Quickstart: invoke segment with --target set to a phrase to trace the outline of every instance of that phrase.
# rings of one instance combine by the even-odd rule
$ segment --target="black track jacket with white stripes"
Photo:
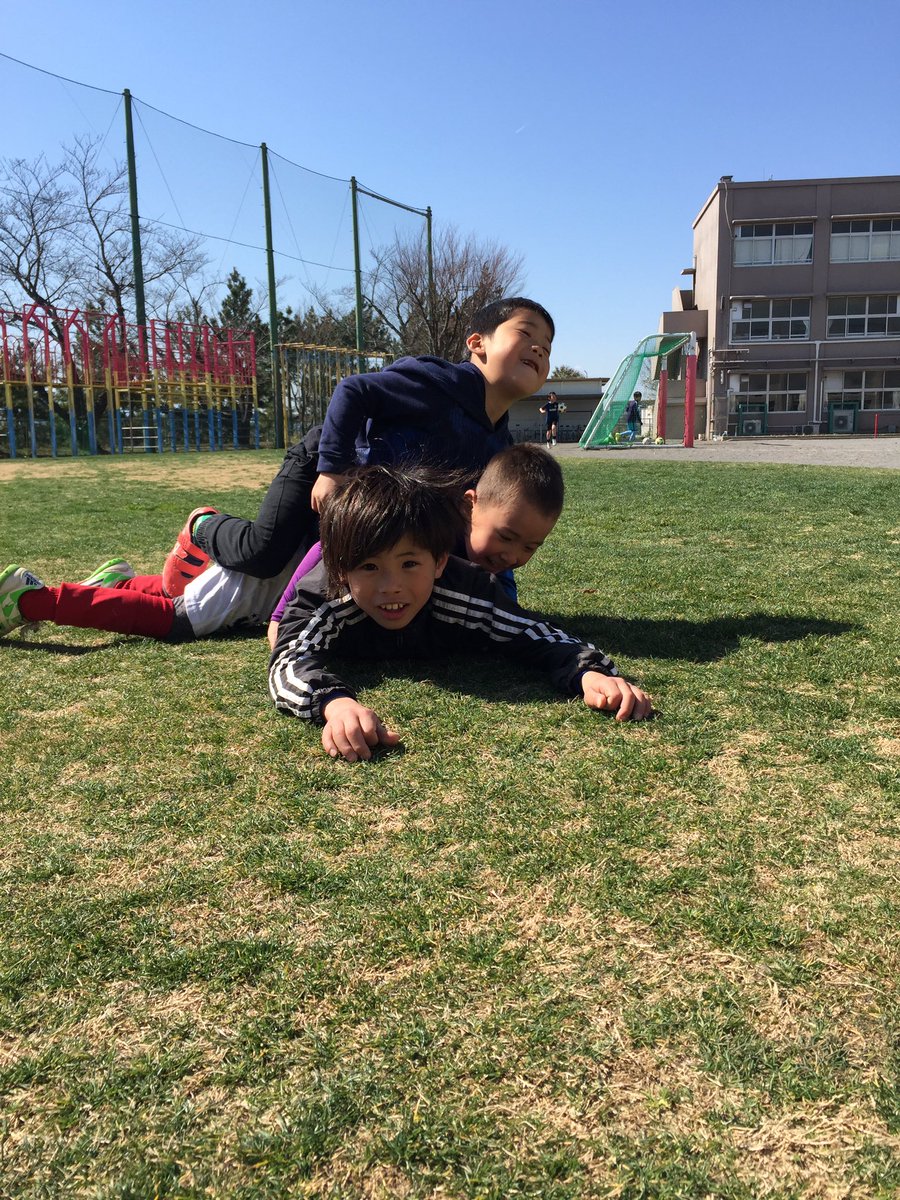
[[[397,631],[382,628],[359,608],[348,593],[336,599],[326,599],[324,566],[320,564],[301,580],[297,597],[284,611],[269,669],[269,689],[278,710],[323,724],[322,703],[338,693],[356,698],[352,689],[325,664],[333,656],[355,659],[437,658],[461,652],[499,654],[548,673],[553,684],[567,694],[580,695],[580,675],[588,669],[615,676],[619,674],[608,656],[549,624],[544,618],[519,607],[488,572],[459,558],[451,557],[427,604],[407,627]]]

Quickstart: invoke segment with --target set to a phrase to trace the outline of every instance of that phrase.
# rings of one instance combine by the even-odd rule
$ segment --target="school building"
[[[695,435],[826,434],[874,433],[900,434],[900,176],[740,182],[723,175],[693,223],[693,264],[682,271],[685,286],[674,289],[671,311],[662,313],[658,331],[696,333],[698,351]],[[666,430],[671,438],[684,427],[684,361],[681,355],[670,356]]]

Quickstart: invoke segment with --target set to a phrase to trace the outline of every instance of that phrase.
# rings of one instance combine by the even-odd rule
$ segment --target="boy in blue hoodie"
[[[315,514],[350,466],[426,462],[429,466],[469,470],[473,484],[488,460],[512,442],[508,427],[508,411],[514,402],[537,392],[546,381],[555,326],[549,313],[536,302],[521,296],[495,301],[475,313],[466,340],[468,360],[455,364],[430,356],[402,358],[382,371],[352,376],[339,382],[330,402],[323,427],[310,430],[302,441],[288,450],[282,468],[268,490],[255,522],[203,508],[192,511],[163,569],[163,584],[169,596],[177,596],[212,560],[232,570],[265,578],[279,573],[303,542],[314,541]]]

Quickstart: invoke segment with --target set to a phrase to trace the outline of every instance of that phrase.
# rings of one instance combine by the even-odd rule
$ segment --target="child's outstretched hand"
[[[639,688],[618,676],[610,676],[594,671],[587,671],[582,675],[581,684],[584,701],[589,707],[615,713],[615,719],[620,721],[646,719],[652,712],[652,705],[649,697]]]
[[[349,762],[370,759],[374,746],[396,746],[400,739],[399,734],[389,731],[374,711],[361,705],[351,697],[339,696],[325,704],[323,711],[326,723],[321,736],[322,744],[327,753],[334,758],[342,756]]]

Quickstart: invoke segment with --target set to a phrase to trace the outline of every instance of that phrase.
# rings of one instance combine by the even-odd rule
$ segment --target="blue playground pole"
[[[194,413],[195,441],[195,447],[197,452],[200,452],[201,444],[200,419],[199,408],[195,408]]]
[[[117,409],[115,414],[116,434],[116,441],[119,454],[123,454],[123,422],[121,410]]]
[[[12,459],[16,459],[16,439],[14,423],[14,411],[11,406],[6,408],[7,429],[10,457]]]
[[[163,438],[163,413],[157,406],[155,409],[157,441],[157,453],[162,454],[164,449]]]
[[[58,452],[57,443],[55,415],[55,411],[51,401],[48,406],[49,428],[51,447],[51,455],[55,458]]]
[[[232,426],[233,446],[236,451],[238,448],[238,416],[236,408],[232,408]]]
[[[169,414],[169,429],[171,450],[174,454],[176,450],[175,415],[174,410],[170,407]]]
[[[185,452],[190,451],[189,436],[189,423],[187,406],[182,409],[183,423],[183,443]]]
[[[213,409],[209,408],[207,410],[208,423],[209,445],[210,452],[216,450],[215,437],[215,421]]]
[[[77,436],[76,419],[75,417],[74,404],[70,399],[69,406],[69,420],[71,444],[71,453],[73,457],[78,455]]]
[[[217,441],[217,447],[219,450],[223,449],[224,444],[223,439],[223,434],[222,413],[220,408],[216,413]]]
[[[116,452],[116,443],[114,427],[114,420],[113,409],[108,404],[107,409],[107,416],[109,445],[111,454]]]
[[[95,416],[94,411],[89,411],[87,415],[88,427],[89,451],[92,455],[96,456],[98,452],[96,431]]]

